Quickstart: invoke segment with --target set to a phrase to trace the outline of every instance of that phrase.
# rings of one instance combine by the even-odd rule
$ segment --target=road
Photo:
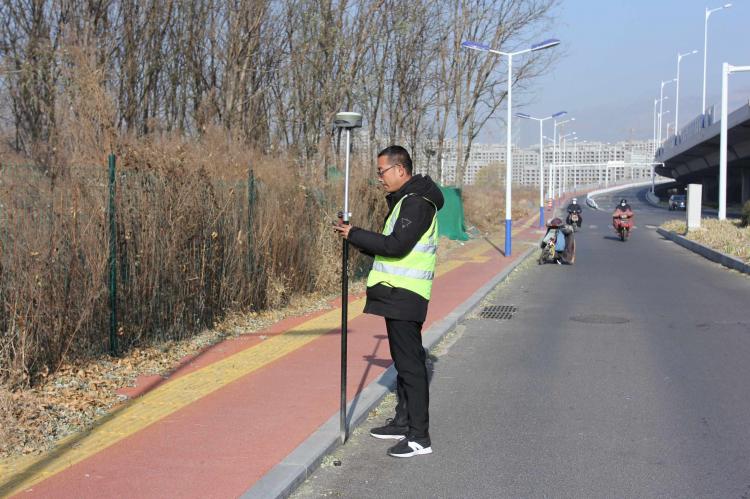
[[[467,319],[451,336],[451,342],[434,359],[431,389],[431,431],[434,454],[399,460],[386,456],[388,441],[378,441],[360,430],[295,493],[295,497],[618,497],[750,497],[750,312],[750,278],[700,257],[659,236],[654,229],[664,220],[682,215],[646,205],[642,193],[630,192],[596,199],[602,211],[583,210],[584,227],[577,235],[577,258],[575,266],[542,265],[529,260],[488,298],[484,305],[515,305],[519,309],[511,320]],[[610,228],[610,207],[624,195],[635,209],[637,226],[629,242],[620,242]],[[380,423],[390,409],[387,404],[369,424]]]

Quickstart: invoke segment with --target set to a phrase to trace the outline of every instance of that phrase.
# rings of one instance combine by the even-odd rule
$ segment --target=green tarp
[[[438,217],[439,235],[448,237],[448,239],[465,241],[469,239],[469,235],[465,232],[466,228],[464,220],[464,213],[460,189],[453,187],[442,187],[441,185],[440,189],[444,197],[444,205],[438,213]]]

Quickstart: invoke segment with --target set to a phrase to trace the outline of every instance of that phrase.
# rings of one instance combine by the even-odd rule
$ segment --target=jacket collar
[[[387,204],[391,210],[398,202],[402,198],[409,193],[414,183],[417,178],[417,175],[413,175],[398,191],[390,193],[386,196]]]

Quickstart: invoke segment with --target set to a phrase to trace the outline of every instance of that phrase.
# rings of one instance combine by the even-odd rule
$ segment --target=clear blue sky
[[[514,100],[514,112],[522,111],[537,116],[546,116],[563,109],[576,118],[573,128],[581,139],[611,142],[629,139],[650,139],[653,133],[653,100],[659,97],[660,81],[676,77],[677,55],[697,49],[699,53],[683,58],[680,67],[680,123],[684,125],[701,111],[704,12],[706,7],[715,8],[728,2],[717,0],[636,0],[564,0],[557,10],[551,32],[542,36],[560,38],[561,57],[546,75],[537,80],[531,93]],[[731,8],[713,13],[708,21],[707,105],[716,104],[717,117],[720,108],[721,64],[750,65],[750,0],[728,0],[733,4]],[[730,112],[750,99],[750,72],[730,75]],[[538,142],[538,126],[536,122],[514,120],[514,138],[523,146]],[[494,121],[479,137],[479,142],[504,142],[504,124]],[[665,86],[665,108],[671,111],[664,116],[665,124],[674,120],[675,84]],[[553,127],[545,125],[545,134],[551,136]],[[505,117],[505,107],[499,113]]]

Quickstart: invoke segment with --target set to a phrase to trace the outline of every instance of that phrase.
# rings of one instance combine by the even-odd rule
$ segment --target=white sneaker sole
[[[405,458],[412,457],[418,455],[424,455],[433,453],[431,447],[421,449],[417,450],[407,453],[399,454],[389,452],[388,455],[399,458]]]
[[[406,435],[381,435],[370,432],[370,435],[375,438],[386,440],[390,439],[395,440],[401,440],[406,437],[404,436]]]

